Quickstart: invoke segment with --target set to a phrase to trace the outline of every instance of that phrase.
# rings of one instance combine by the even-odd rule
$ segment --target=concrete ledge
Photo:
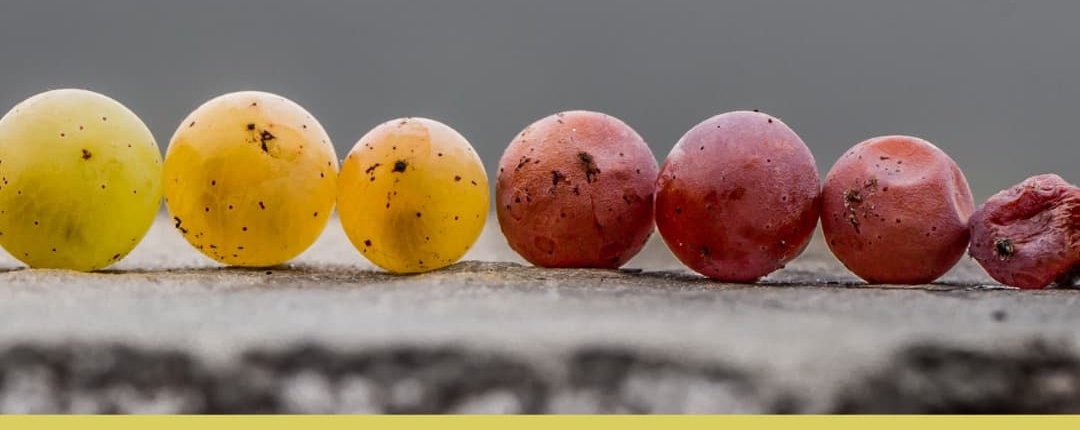
[[[747,413],[896,412],[1080,412],[1080,297],[1075,290],[1018,291],[993,285],[977,266],[966,260],[935,285],[869,287],[847,273],[817,240],[803,257],[753,286],[708,281],[683,269],[656,239],[624,270],[551,270],[523,266],[491,227],[464,262],[438,272],[400,277],[376,271],[351,248],[335,222],[312,249],[288,266],[256,270],[223,268],[199,256],[162,219],[131,256],[109,271],[89,274],[20,268],[15,260],[0,256],[0,412],[209,412],[628,413],[736,412]]]

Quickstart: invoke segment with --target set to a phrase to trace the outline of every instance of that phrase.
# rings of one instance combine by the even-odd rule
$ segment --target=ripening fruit
[[[524,129],[510,144],[501,157],[496,185],[496,209],[501,229],[512,249],[534,265],[545,267],[573,267],[618,268],[641,250],[653,229],[653,186],[657,171],[656,160],[641,136],[621,120],[602,113],[586,111],[568,111],[542,118]]]
[[[829,248],[840,261],[857,276],[871,283],[915,284],[932,282],[954,266],[967,248],[969,238],[968,219],[975,208],[967,181],[956,163],[945,153],[928,141],[908,136],[884,136],[870,139],[858,144],[845,153],[834,165],[827,175],[823,187],[822,228]]]
[[[192,246],[219,262],[235,266],[262,267],[283,263],[300,254],[316,240],[326,225],[334,204],[338,165],[332,142],[318,121],[299,105],[278,95],[251,91],[226,94],[213,99],[200,106],[181,123],[169,145],[164,164],[164,191],[166,204],[175,227]]]
[[[104,268],[121,259],[135,247],[147,231],[160,207],[162,166],[160,152],[149,129],[132,111],[106,96],[85,90],[61,89],[38,94],[18,104],[0,120],[0,244],[14,257],[34,268],[55,268],[88,271]]]
[[[731,282],[751,282],[781,268],[804,251],[816,226],[820,209],[820,182],[813,156],[799,136],[779,119],[761,112],[735,111],[714,116],[691,128],[675,145],[662,166],[657,182],[656,219],[658,229],[666,244],[681,261],[695,271],[711,278]]]
[[[1080,268],[1080,189],[1054,173],[1030,177],[1021,183],[994,195],[975,211],[970,218],[971,243],[969,252],[993,279],[1004,284],[1025,289],[1041,289],[1056,281],[1070,283],[1069,275]]]
[[[462,135],[440,122],[423,118],[403,118],[380,124],[361,138],[349,153],[342,166],[337,203],[340,220],[349,240],[368,260],[386,270],[396,273],[413,273],[430,271],[450,265],[459,260],[475,242],[484,226],[489,208],[488,180],[480,158]]]

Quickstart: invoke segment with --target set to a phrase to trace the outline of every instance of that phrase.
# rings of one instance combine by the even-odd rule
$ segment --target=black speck
[[[82,159],[87,160],[88,160],[93,157],[90,151],[86,149],[82,149]]]
[[[261,210],[265,210],[266,206],[265,208],[264,202],[260,201],[259,200],[258,204]]]
[[[365,173],[370,175],[373,174],[374,170],[382,164],[379,163],[375,163],[367,168],[365,171]]]
[[[255,128],[255,124],[253,123],[249,123],[246,125],[246,129],[250,131],[253,131]],[[194,124],[193,122],[192,124]]]
[[[994,249],[995,253],[999,259],[1004,260],[1008,260],[1015,252],[1013,244],[1011,240],[1007,238],[1000,238],[995,240],[994,245]]]
[[[551,171],[552,177],[552,182],[553,186],[558,186],[559,182],[566,179],[564,175],[560,172],[556,170],[552,170],[554,171]]]
[[[364,245],[368,247],[372,246],[372,243],[370,239],[364,241]]]
[[[416,217],[419,218],[423,215],[422,214],[421,212],[416,212]]]
[[[999,309],[992,312],[991,316],[994,321],[997,322],[1001,322],[1006,320],[1007,318],[1007,313],[1003,310]]]
[[[457,182],[457,181],[461,181],[461,176],[457,175],[454,176],[454,181]]]
[[[402,160],[397,160],[394,165],[393,172],[397,173],[401,172],[405,172],[406,169],[408,165],[406,161]]]
[[[264,152],[268,152],[267,142],[268,142],[273,140],[277,138],[268,130],[263,130],[260,134],[260,147]]]
[[[601,173],[601,171],[590,154],[586,152],[579,152],[578,158],[581,163],[586,175],[587,181],[590,184],[593,180],[595,175]]]

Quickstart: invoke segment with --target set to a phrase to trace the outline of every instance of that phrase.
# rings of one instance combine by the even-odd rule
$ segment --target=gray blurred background
[[[426,116],[446,122],[471,140],[492,174],[503,148],[518,131],[535,119],[564,109],[601,110],[625,120],[646,138],[659,160],[688,128],[711,115],[729,110],[757,108],[782,118],[800,134],[815,154],[822,176],[845,148],[874,135],[901,133],[921,136],[941,146],[964,169],[978,201],[1033,174],[1053,171],[1076,183],[1079,151],[1076,130],[1080,115],[1080,2],[942,1],[567,1],[23,1],[0,1],[0,111],[37,92],[60,87],[83,87],[111,95],[138,113],[150,125],[163,149],[180,120],[203,101],[229,91],[255,89],[277,93],[297,101],[318,117],[334,140],[341,159],[361,135],[379,122],[401,116]]]

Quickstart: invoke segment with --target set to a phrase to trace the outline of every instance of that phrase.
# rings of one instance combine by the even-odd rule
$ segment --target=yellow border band
[[[0,418],[0,429],[34,429],[63,428],[123,430],[214,429],[236,430],[246,428],[258,429],[353,430],[360,428],[384,429],[553,430],[615,428],[622,430],[651,429],[715,429],[729,428],[764,429],[775,428],[808,430],[819,429],[836,430],[893,429],[911,430],[975,428],[980,430],[1036,428],[1040,430],[1080,429],[1080,416],[768,416],[9,416]]]

